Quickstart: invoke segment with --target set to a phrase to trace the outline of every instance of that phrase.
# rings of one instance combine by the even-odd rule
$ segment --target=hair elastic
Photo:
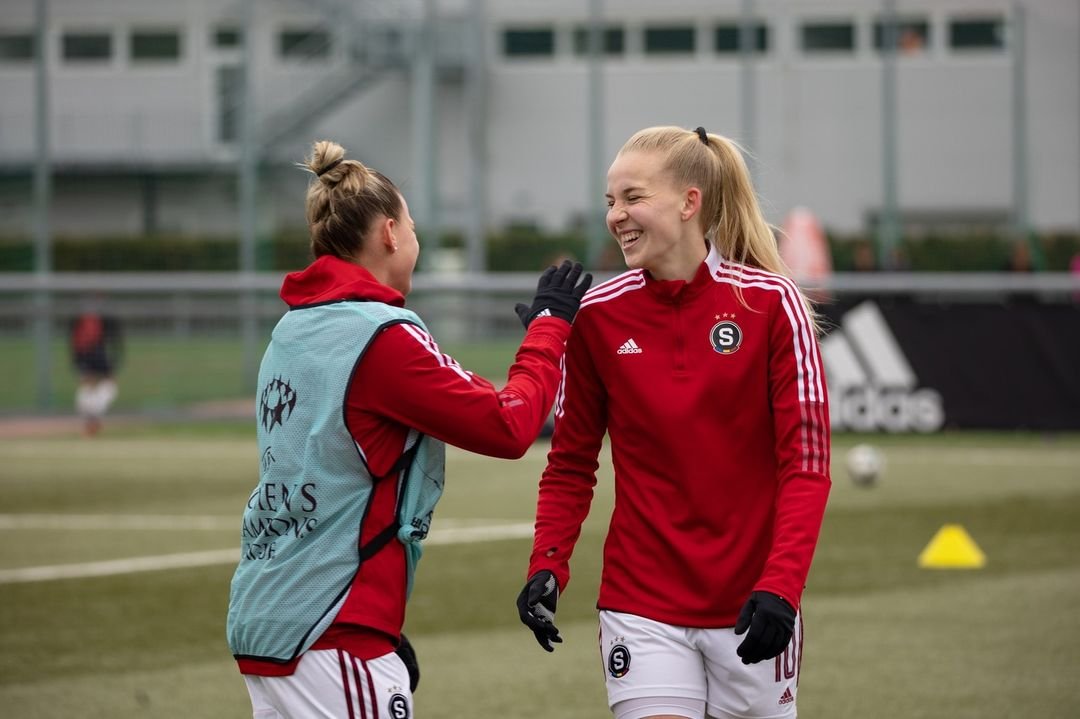
[[[708,145],[708,139],[707,134],[704,128],[699,125],[695,130],[698,136],[702,143]]]
[[[335,161],[331,163],[320,171],[315,174],[320,177],[331,170],[339,165],[343,160],[343,158]]]

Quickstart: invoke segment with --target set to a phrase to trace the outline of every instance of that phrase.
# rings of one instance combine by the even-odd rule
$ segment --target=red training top
[[[735,624],[740,608],[754,589],[774,592],[798,609],[819,532],[829,490],[829,416],[821,359],[811,322],[794,282],[782,276],[723,260],[712,250],[690,283],[657,281],[645,270],[631,271],[592,289],[585,297],[568,341],[564,382],[556,399],[556,423],[548,464],[540,483],[534,546],[528,574],[550,569],[563,589],[569,580],[569,560],[590,506],[602,439],[609,434],[615,478],[615,505],[607,534],[598,607],[687,627],[727,627]]]
[[[346,423],[373,476],[386,475],[403,452],[410,427],[468,451],[503,458],[520,458],[535,440],[550,409],[560,378],[560,364],[571,325],[554,317],[532,320],[501,392],[490,382],[462,368],[454,359],[442,353],[432,337],[415,325],[393,324],[372,340],[347,389]],[[402,543],[393,540],[363,564],[334,623],[313,646],[313,650],[343,648],[359,659],[371,659],[394,650],[404,621],[406,598],[405,552]],[[399,292],[378,282],[365,268],[343,260],[324,255],[303,271],[287,275],[279,295],[290,307],[344,299],[362,299],[403,307],[405,299]],[[359,545],[364,545],[395,518],[399,476],[376,482]],[[238,661],[241,673],[269,676],[292,674],[299,659],[286,665],[247,659]]]

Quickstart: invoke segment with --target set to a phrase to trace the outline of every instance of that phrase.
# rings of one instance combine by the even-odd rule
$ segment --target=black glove
[[[786,648],[793,634],[796,615],[795,609],[783,598],[769,592],[754,591],[742,608],[734,628],[735,634],[740,635],[746,632],[746,636],[737,649],[737,653],[742,659],[742,664],[751,664],[776,657]]]
[[[554,316],[572,322],[578,310],[582,298],[592,284],[592,275],[588,273],[578,282],[583,270],[583,265],[566,260],[558,268],[552,266],[545,270],[538,281],[537,292],[531,306],[520,303],[515,306],[515,310],[524,325],[528,327],[529,323],[538,316]]]
[[[419,684],[420,676],[420,672],[415,650],[403,632],[400,636],[400,642],[395,652],[405,665],[407,669],[409,677],[410,692],[414,694]]]
[[[548,652],[555,651],[550,642],[562,643],[557,627],[553,623],[559,591],[557,582],[551,571],[541,570],[530,578],[517,598],[517,605],[521,621],[533,631],[538,643]]]

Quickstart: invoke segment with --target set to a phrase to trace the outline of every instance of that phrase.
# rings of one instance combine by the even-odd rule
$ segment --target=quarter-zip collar
[[[696,271],[693,279],[688,282],[684,280],[659,280],[653,277],[647,270],[643,273],[646,283],[646,287],[658,301],[666,303],[684,302],[698,295],[712,284],[709,267],[716,262],[717,253],[715,247],[709,242],[709,250],[705,259]]]

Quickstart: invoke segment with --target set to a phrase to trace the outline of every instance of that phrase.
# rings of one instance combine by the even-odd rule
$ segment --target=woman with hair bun
[[[255,717],[413,717],[412,693],[420,676],[412,648],[401,633],[413,575],[444,481],[444,443],[495,457],[519,458],[537,437],[554,400],[566,338],[591,277],[570,261],[542,273],[533,303],[514,308],[527,330],[502,391],[442,353],[418,316],[404,307],[420,248],[407,203],[393,181],[346,155],[335,142],[319,141],[305,167],[315,176],[307,191],[306,210],[314,262],[285,278],[280,294],[290,308],[274,330],[260,367],[257,400],[259,480],[243,512],[241,558],[231,584],[227,629],[228,643],[248,687]]]
[[[518,599],[519,615],[547,651],[560,637],[553,621],[558,597],[570,578],[569,561],[591,501],[604,434],[610,438],[616,501],[606,538],[599,599],[600,647],[610,707],[617,719],[794,717],[797,680],[802,654],[800,603],[830,488],[828,407],[812,308],[783,268],[772,230],[763,217],[740,150],[732,141],[699,128],[655,127],[639,131],[624,144],[608,171],[607,226],[631,270],[592,289],[585,297],[570,337],[548,464],[540,482],[534,543],[525,586]]]

